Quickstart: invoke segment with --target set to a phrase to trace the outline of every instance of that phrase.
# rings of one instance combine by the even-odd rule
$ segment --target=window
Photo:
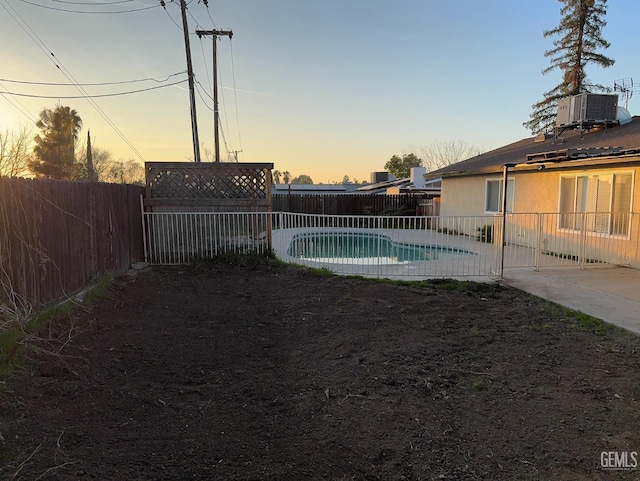
[[[631,173],[621,173],[617,174],[600,174],[571,176],[561,177],[560,194],[560,228],[579,230],[584,229],[590,232],[612,235],[628,235],[631,206],[632,187],[633,179]]]
[[[486,181],[485,200],[485,212],[498,213],[502,211],[502,195],[503,179],[489,179]],[[514,179],[508,179],[507,184],[507,205],[506,209],[508,213],[513,211],[514,187]]]

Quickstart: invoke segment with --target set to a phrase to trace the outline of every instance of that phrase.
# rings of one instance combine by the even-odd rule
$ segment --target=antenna
[[[629,110],[628,109],[628,101],[633,97],[634,88],[633,79],[630,77],[614,81],[614,92],[618,92],[624,99],[625,105],[625,109]]]

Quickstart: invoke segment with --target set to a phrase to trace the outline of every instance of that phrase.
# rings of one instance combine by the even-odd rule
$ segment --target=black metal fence
[[[408,216],[421,215],[420,205],[434,196],[429,194],[407,194],[389,195],[367,194],[339,194],[335,195],[315,194],[286,194],[282,195],[273,195],[272,200],[272,211],[313,214],[340,215],[404,215]]]

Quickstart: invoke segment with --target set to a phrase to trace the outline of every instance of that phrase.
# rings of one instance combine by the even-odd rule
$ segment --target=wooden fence
[[[313,194],[285,194],[272,196],[272,211],[277,212],[336,215],[427,215],[418,207],[433,197],[429,194],[407,194],[389,195],[367,194],[339,194],[335,195]],[[428,215],[434,215],[431,211]]]
[[[144,259],[140,198],[145,188],[131,185],[71,182],[67,181],[0,178],[0,304],[22,303],[34,307],[40,307],[69,295],[86,286],[99,274],[110,272],[124,272],[134,263]]]
[[[264,212],[270,210],[271,192],[271,175],[272,163],[205,163],[183,162],[146,162],[146,194],[144,203],[147,211],[160,212],[182,211],[229,212]]]

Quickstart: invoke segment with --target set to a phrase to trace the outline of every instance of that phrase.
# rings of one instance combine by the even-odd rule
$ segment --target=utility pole
[[[194,80],[194,76],[191,57],[189,38],[188,27],[186,13],[186,0],[180,0],[180,4],[181,10],[186,52],[187,66],[188,79],[190,98],[190,106],[192,130],[192,136],[194,152],[194,158],[195,162],[200,162],[200,151],[197,123]]]
[[[243,152],[242,150],[235,150],[235,151],[230,152],[234,154],[235,161],[237,164],[238,160],[238,153]]]
[[[199,37],[211,35],[213,40],[213,79],[214,101],[214,129],[215,151],[215,162],[220,162],[219,131],[218,132],[219,114],[218,104],[217,83],[217,36],[228,36],[231,40],[233,33],[231,30],[224,31],[222,30],[196,30],[196,33]]]

